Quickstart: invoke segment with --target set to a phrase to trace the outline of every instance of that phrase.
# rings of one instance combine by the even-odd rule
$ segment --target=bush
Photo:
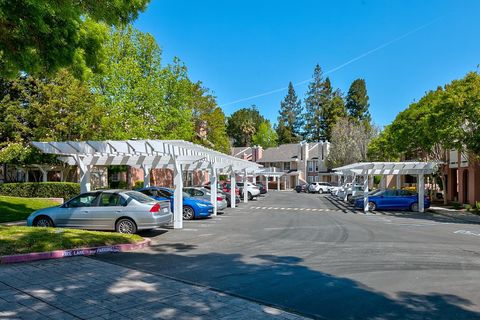
[[[144,181],[139,181],[141,180],[137,181],[136,181],[133,189],[136,189],[143,188],[144,184]]]
[[[461,204],[457,202],[453,202],[452,205],[453,209],[456,209],[457,210],[462,208]]]
[[[470,204],[466,204],[465,203],[464,208],[467,212],[470,212],[472,210],[472,206]]]
[[[17,197],[36,198],[62,198],[67,200],[79,194],[80,192],[80,186],[78,183],[62,182],[37,182],[31,183],[27,182],[25,183],[6,183],[0,184],[0,195]]]

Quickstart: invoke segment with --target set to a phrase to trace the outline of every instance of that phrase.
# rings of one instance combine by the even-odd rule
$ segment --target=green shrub
[[[137,181],[136,181],[133,189],[136,189],[143,188],[144,184],[144,181],[139,181],[141,180]]]
[[[17,197],[36,198],[62,198],[67,200],[79,194],[80,192],[80,186],[78,183],[62,182],[27,182],[25,183],[6,183],[0,184],[0,195]]]
[[[475,207],[476,211],[480,211],[480,201],[476,201],[475,203]]]
[[[461,207],[460,203],[456,202],[453,202],[452,205],[453,208],[457,210],[460,209],[461,209],[462,205]]]
[[[464,207],[466,210],[468,212],[472,210],[472,206],[469,204],[465,204]]]

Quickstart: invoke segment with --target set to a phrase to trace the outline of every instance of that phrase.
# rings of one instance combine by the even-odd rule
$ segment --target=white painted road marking
[[[458,230],[453,233],[458,234],[462,234],[466,235],[479,236],[480,238],[480,233],[478,233],[466,230]]]

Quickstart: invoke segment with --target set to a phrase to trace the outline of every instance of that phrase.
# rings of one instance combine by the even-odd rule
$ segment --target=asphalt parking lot
[[[138,270],[201,284],[218,290],[319,319],[480,319],[480,225],[467,223],[438,215],[402,212],[377,213],[366,215],[359,211],[352,210],[327,195],[302,194],[272,191],[265,197],[226,211],[214,219],[185,222],[183,230],[161,230],[145,235],[152,238],[154,244],[148,249],[137,252],[103,255],[95,258]]]

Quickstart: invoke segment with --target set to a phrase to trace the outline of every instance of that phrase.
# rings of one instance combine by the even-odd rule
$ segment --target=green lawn
[[[83,247],[90,247],[128,243],[135,243],[144,239],[137,235],[129,235],[110,232],[102,232],[71,229],[9,226],[0,226],[0,255],[6,255],[50,251],[62,249],[71,249]]]
[[[58,203],[53,201],[41,199],[29,198],[12,197],[6,196],[0,196],[0,223],[13,221],[24,220],[33,212],[39,209],[60,205]]]

